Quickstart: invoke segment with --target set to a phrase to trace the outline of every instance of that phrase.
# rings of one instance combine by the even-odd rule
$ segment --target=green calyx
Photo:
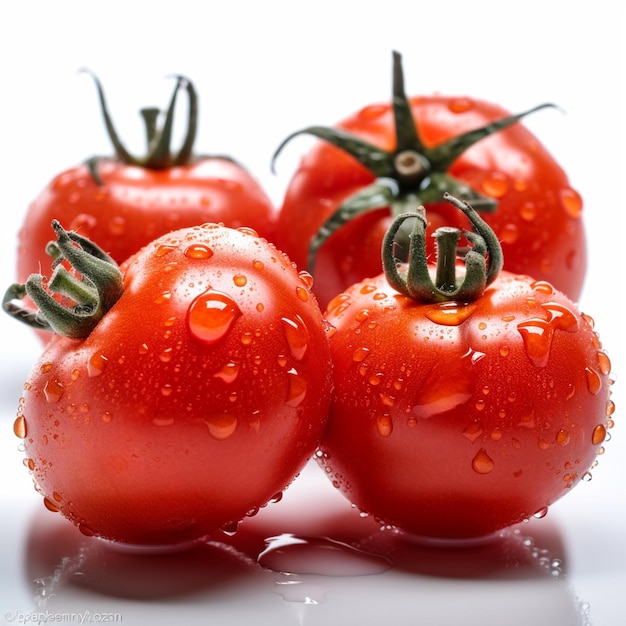
[[[487,286],[497,277],[503,266],[503,258],[500,243],[490,226],[483,220],[469,203],[445,193],[444,199],[463,212],[473,226],[473,232],[450,227],[441,227],[434,232],[437,243],[437,256],[434,280],[427,260],[426,243],[427,222],[424,207],[396,216],[383,241],[382,252],[383,269],[390,285],[399,292],[421,303],[433,303],[450,301],[469,302],[479,298]],[[407,219],[415,220],[409,238],[408,263],[398,263],[395,254],[395,238]],[[457,261],[460,251],[458,245],[463,234],[471,246],[463,251],[465,270],[461,277],[457,277]]]
[[[14,318],[36,329],[51,331],[75,339],[87,337],[103,317],[117,301],[123,292],[123,277],[115,261],[89,240],[71,231],[67,231],[55,219],[51,225],[57,236],[57,240],[48,244],[47,251],[52,258],[53,275],[48,282],[41,274],[32,274],[24,284],[13,284],[7,290],[3,299],[3,309]],[[19,301],[28,295],[38,308],[34,310],[24,307]],[[64,305],[55,295],[69,299],[71,306]],[[72,274],[64,262],[76,271]]]
[[[293,133],[284,140],[273,155],[272,166],[285,145],[299,135],[307,134],[326,141],[354,157],[377,178],[373,183],[345,200],[326,221],[311,242],[309,250],[309,271],[313,270],[316,254],[323,243],[337,230],[354,217],[373,210],[389,208],[393,217],[409,211],[415,212],[421,205],[439,202],[443,193],[448,193],[472,204],[475,209],[484,212],[495,211],[497,204],[496,200],[478,193],[467,185],[447,173],[453,162],[478,141],[510,126],[531,113],[554,105],[549,103],[543,104],[521,113],[509,116],[457,136],[432,147],[427,147],[419,136],[409,101],[404,88],[404,78],[400,53],[393,51],[393,90],[392,105],[395,123],[396,147],[392,152],[384,150],[340,129],[320,126],[311,126]]]
[[[189,164],[193,155],[193,147],[197,131],[198,107],[198,97],[192,82],[184,76],[176,75],[176,85],[168,107],[164,114],[163,125],[159,127],[158,122],[162,112],[157,108],[145,108],[140,111],[145,125],[147,145],[147,154],[143,157],[134,156],[126,149],[119,136],[112,121],[108,108],[101,83],[95,74],[88,70],[82,69],[93,78],[97,89],[101,110],[108,135],[113,145],[117,158],[125,164],[134,165],[156,170],[176,166]],[[171,145],[175,108],[178,92],[182,87],[186,90],[189,101],[189,112],[186,132],[181,147],[177,153],[172,154]],[[102,157],[92,157],[86,161],[93,179],[99,184],[103,184],[97,172],[97,166]]]

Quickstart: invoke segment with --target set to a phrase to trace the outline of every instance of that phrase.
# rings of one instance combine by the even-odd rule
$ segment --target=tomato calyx
[[[184,76],[175,74],[176,84],[167,109],[162,126],[157,124],[162,112],[158,108],[152,107],[143,108],[140,112],[145,125],[147,145],[147,154],[143,157],[134,156],[126,148],[122,142],[116,130],[109,112],[102,85],[97,76],[89,70],[83,69],[94,80],[107,133],[113,145],[117,159],[128,165],[134,165],[150,169],[164,169],[175,166],[188,164],[191,160],[193,155],[193,148],[197,132],[198,106],[198,97],[192,82]],[[186,130],[181,147],[177,153],[172,154],[171,145],[175,107],[178,93],[181,88],[185,89],[189,102],[189,112]],[[87,159],[86,163],[92,176],[96,183],[103,184],[97,170],[98,164],[104,157],[95,156]]]
[[[393,217],[409,211],[415,212],[421,205],[438,202],[444,192],[471,203],[476,210],[483,212],[494,212],[497,207],[497,201],[476,191],[447,173],[453,162],[472,146],[481,140],[514,124],[529,114],[555,105],[551,103],[545,103],[518,114],[508,116],[451,138],[433,147],[427,147],[419,135],[409,100],[404,89],[404,77],[400,53],[393,51],[392,107],[395,124],[396,146],[394,150],[387,151],[339,128],[312,126],[293,132],[279,146],[272,157],[272,168],[277,157],[287,143],[299,135],[308,134],[323,140],[342,150],[353,157],[376,177],[375,181],[348,198],[329,216],[310,243],[308,265],[312,273],[318,250],[328,238],[350,220],[369,211],[389,208]]]
[[[473,232],[451,227],[440,227],[434,233],[437,243],[437,258],[434,281],[431,273],[426,251],[426,237],[427,221],[424,207],[398,215],[394,220],[383,241],[382,252],[383,269],[388,282],[397,291],[423,304],[453,301],[471,302],[479,298],[487,286],[497,277],[503,266],[502,249],[495,233],[468,202],[461,200],[445,192],[444,199],[463,212],[473,226]],[[414,219],[414,224],[409,236],[408,263],[398,263],[395,254],[395,240],[399,230],[408,219]],[[461,278],[457,277],[457,260],[460,252],[464,257],[465,271]],[[461,250],[458,245],[462,234],[470,244],[469,249]]]
[[[36,329],[50,331],[75,339],[87,337],[102,318],[111,308],[123,293],[123,280],[121,272],[115,261],[90,240],[72,231],[66,231],[57,220],[53,220],[52,227],[57,237],[56,241],[50,242],[46,250],[53,260],[52,265],[53,273],[49,281],[41,274],[31,274],[24,284],[13,284],[6,291],[3,300],[3,309],[14,318]],[[17,302],[28,295],[39,309],[32,310]]]

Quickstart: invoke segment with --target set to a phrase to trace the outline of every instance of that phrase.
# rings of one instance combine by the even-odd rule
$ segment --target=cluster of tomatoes
[[[128,153],[115,131],[99,81],[94,77],[115,157],[92,159],[57,176],[30,206],[19,240],[18,282],[7,289],[3,309],[34,327],[46,344],[24,387],[14,428],[26,448],[25,462],[47,507],[64,515],[86,534],[133,544],[176,544],[232,528],[280,495],[312,456],[359,510],[417,535],[447,538],[477,537],[540,514],[590,473],[612,423],[611,365],[590,319],[576,307],[587,267],[581,201],[562,169],[520,120],[496,105],[466,97],[424,96],[410,98],[404,93],[401,60],[395,53],[392,103],[368,105],[333,128],[311,127],[298,131],[321,139],[300,162],[278,211],[257,181],[234,159],[194,154],[198,97],[190,80],[179,76],[167,111],[144,110],[149,145],[145,158]],[[181,90],[190,98],[189,128],[179,153],[170,148],[175,101]]]

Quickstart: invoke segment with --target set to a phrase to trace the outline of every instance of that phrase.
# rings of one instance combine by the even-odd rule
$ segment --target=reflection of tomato
[[[580,195],[572,188],[564,171],[537,139],[520,123],[474,135],[470,132],[505,118],[510,114],[498,105],[471,98],[438,95],[407,98],[403,92],[400,62],[396,54],[394,104],[373,104],[342,120],[334,129],[313,126],[293,134],[307,133],[325,139],[305,155],[288,188],[279,214],[276,243],[301,267],[310,269],[316,278],[315,289],[322,307],[350,284],[380,273],[380,244],[391,221],[389,206],[396,215],[424,203],[434,227],[444,224],[463,226],[463,220],[440,199],[444,190],[475,204],[477,194],[498,204],[493,212],[482,214],[496,232],[504,249],[505,269],[549,281],[575,301],[580,295],[586,268],[586,252]],[[317,248],[314,265],[310,265],[309,248],[311,240]]]
[[[27,464],[48,508],[57,509],[86,533],[128,543],[149,544],[174,543],[198,538],[258,510],[287,486],[314,451],[328,413],[331,368],[328,342],[317,303],[310,292],[310,276],[298,273],[284,255],[249,229],[233,230],[214,223],[175,231],[154,241],[123,264],[117,278],[98,280],[102,272],[84,241],[57,225],[58,250],[83,279],[68,278],[61,263],[49,284],[75,299],[93,292],[92,284],[109,299],[109,311],[100,312],[101,297],[85,298],[64,315],[53,297],[36,293],[36,277],[27,283],[27,292],[39,305],[44,318],[61,328],[78,326],[73,339],[55,334],[31,373],[20,401],[15,431],[24,441]],[[91,313],[104,315],[95,325],[88,320]]]
[[[331,302],[325,317],[336,330],[330,339],[334,370],[334,390],[330,416],[320,450],[320,459],[329,477],[357,507],[385,521],[419,535],[442,537],[482,536],[540,513],[588,475],[611,424],[610,365],[589,317],[581,314],[573,303],[548,283],[502,271],[474,301],[465,293],[455,298],[452,281],[435,281],[442,289],[427,284],[414,261],[426,262],[424,247],[411,250],[410,277],[400,281],[416,298],[393,288],[385,275],[355,284]],[[438,277],[447,273],[450,257],[437,269]],[[384,256],[395,263],[388,245]]]
[[[60,173],[39,195],[28,209],[20,232],[17,265],[18,282],[25,282],[29,275],[40,271],[49,264],[44,249],[50,238],[50,224],[53,218],[60,220],[69,228],[94,241],[115,260],[119,263],[160,235],[179,228],[198,225],[208,221],[221,222],[230,227],[249,226],[265,237],[272,238],[276,212],[271,201],[259,184],[242,166],[228,157],[196,155],[191,152],[196,130],[197,112],[196,93],[190,81],[180,77],[163,127],[158,133],[152,124],[147,124],[152,137],[148,156],[142,159],[136,158],[127,152],[111,126],[106,107],[102,99],[103,113],[116,153],[115,157],[100,157]],[[185,88],[190,98],[190,108],[188,136],[180,152],[174,155],[170,150],[171,118],[174,112],[175,96],[181,87]]]

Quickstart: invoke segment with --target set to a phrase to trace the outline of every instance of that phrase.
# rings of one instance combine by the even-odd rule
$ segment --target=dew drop
[[[265,266],[264,265],[263,261],[256,259],[254,259],[252,264],[253,268],[258,271],[259,271],[263,270]]]
[[[537,213],[537,206],[532,202],[526,202],[522,203],[519,209],[519,214],[522,219],[529,222],[535,220]]]
[[[609,358],[607,354],[599,350],[598,355],[598,362],[600,370],[603,375],[609,375],[611,370],[611,363]]]
[[[237,231],[251,237],[259,238],[258,232],[254,229],[250,227],[244,227],[246,226],[237,228]],[[240,184],[235,181],[225,181],[232,187],[230,188],[236,189],[240,188]]]
[[[476,473],[481,474],[487,474],[494,470],[494,461],[487,453],[484,449],[480,449],[474,457],[472,461],[472,468]]]
[[[561,446],[563,446],[567,445],[570,441],[570,435],[566,430],[562,429],[560,429],[557,433],[556,438],[557,444]]]
[[[537,519],[541,519],[543,518],[547,515],[548,511],[548,507],[546,506],[540,509],[533,514],[533,517]]]
[[[295,289],[297,297],[303,302],[307,302],[309,299],[309,293],[308,289],[299,285],[295,287]]]
[[[154,299],[154,303],[157,304],[162,304],[170,300],[172,295],[170,291],[164,291],[158,296]]]
[[[377,287],[374,283],[367,283],[360,288],[360,293],[364,295],[371,293],[375,291],[376,291]],[[343,297],[347,298],[347,295]]]
[[[494,198],[501,198],[509,191],[509,183],[507,177],[502,173],[498,172],[494,172],[483,180],[481,184],[482,190],[488,195]]]
[[[604,425],[600,424],[593,429],[592,435],[592,441],[593,445],[598,445],[604,442],[606,438],[606,429]]]
[[[546,367],[548,362],[552,341],[553,330],[548,321],[541,319],[531,319],[517,324],[517,329],[522,337],[525,350],[527,355],[531,362],[535,367],[542,368]]]
[[[447,326],[455,326],[459,325],[469,318],[477,306],[471,303],[469,304],[453,302],[443,302],[445,303],[427,306],[424,312],[425,316],[430,320],[435,323]]]
[[[94,531],[86,525],[84,523],[80,523],[78,526],[78,530],[84,535],[90,537],[94,536],[95,535],[95,531]]]
[[[214,254],[211,248],[205,244],[199,243],[190,245],[184,249],[184,254],[185,256],[192,259],[210,259]]]
[[[360,347],[355,350],[353,354],[352,358],[354,362],[362,362],[369,355],[370,351],[368,348],[364,347]]]
[[[96,377],[101,375],[104,371],[108,363],[108,359],[104,355],[100,353],[95,353],[88,359],[87,366],[88,377]]]
[[[13,426],[13,430],[16,437],[22,439],[26,438],[27,434],[27,430],[25,417],[22,415],[18,415],[14,422]]]
[[[212,345],[223,339],[241,313],[237,304],[229,295],[215,290],[209,289],[195,298],[189,308],[187,315],[187,326],[191,335],[200,341],[208,345]]]
[[[462,433],[465,438],[472,443],[473,443],[482,435],[483,431],[482,426],[478,423],[472,423],[463,430]]]
[[[64,388],[62,383],[55,379],[51,379],[46,382],[43,389],[43,392],[47,402],[51,404],[58,403],[62,397],[64,393]]]
[[[389,437],[393,430],[393,422],[391,418],[388,414],[383,414],[376,417],[376,427],[379,434],[383,437]]]
[[[581,196],[574,190],[570,188],[566,188],[561,190],[559,195],[561,204],[569,217],[577,219],[581,216],[583,208],[583,202]]]
[[[220,531],[227,536],[233,537],[239,530],[239,522],[231,522],[227,524],[220,528]]]
[[[226,383],[229,384],[233,382],[237,379],[239,372],[239,364],[234,362],[230,361],[223,366],[218,372],[216,372],[213,376],[222,380]]]
[[[157,257],[162,257],[172,252],[177,249],[178,245],[164,244],[160,244],[156,249],[155,253]]]
[[[550,295],[554,294],[555,290],[552,284],[546,281],[534,281],[531,285],[532,289],[538,292]]]
[[[218,440],[225,440],[233,434],[237,428],[238,422],[236,415],[228,413],[211,414],[203,420],[207,427],[211,436]]]
[[[449,101],[447,105],[450,111],[454,113],[464,113],[470,110],[474,107],[474,102],[471,98],[467,97],[455,97]]]
[[[55,504],[48,498],[44,496],[43,503],[45,507],[45,508],[52,512],[59,512],[59,507]]]
[[[120,216],[116,216],[109,220],[108,225],[109,231],[112,235],[119,236],[123,235],[126,230],[126,222],[124,218]]]
[[[588,390],[595,395],[601,390],[602,386],[602,382],[599,374],[594,370],[588,367],[585,370],[586,377]]]
[[[247,279],[246,275],[238,274],[233,277],[233,281],[236,286],[240,287],[244,287],[247,283]]]
[[[304,356],[308,348],[309,342],[309,333],[306,325],[304,321],[299,315],[295,315],[293,319],[285,317],[281,318],[283,331],[291,354],[296,360],[301,360]]]
[[[287,405],[295,408],[299,406],[303,401],[306,395],[307,389],[307,381],[293,368],[287,371],[288,377],[288,388],[286,402]]]
[[[517,225],[512,223],[503,225],[499,232],[499,237],[502,242],[509,245],[513,245],[517,241],[519,237],[519,229]]]
[[[310,291],[312,288],[314,283],[314,279],[312,275],[308,272],[303,270],[298,273],[299,277],[306,289]]]

